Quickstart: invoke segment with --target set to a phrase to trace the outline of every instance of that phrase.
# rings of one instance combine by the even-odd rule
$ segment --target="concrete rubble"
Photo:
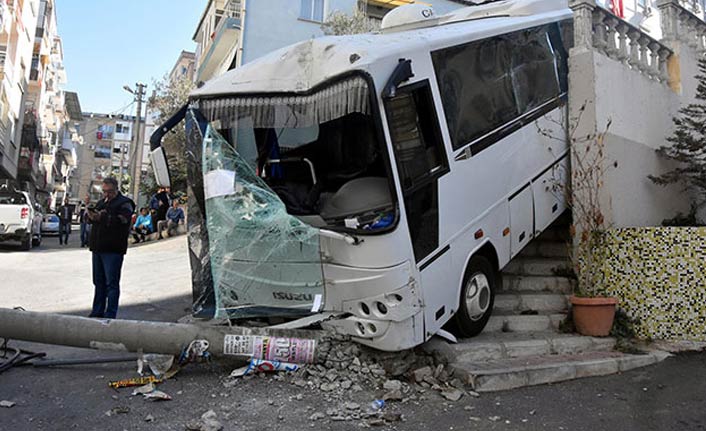
[[[245,381],[256,379],[282,380],[294,386],[311,391],[318,391],[324,396],[325,402],[320,408],[313,407],[308,417],[313,428],[317,422],[328,420],[330,422],[359,421],[362,427],[380,426],[406,420],[397,410],[402,403],[420,403],[431,397],[441,397],[450,401],[458,401],[467,393],[462,381],[454,377],[439,359],[419,349],[392,353],[377,351],[353,342],[345,336],[328,335],[317,345],[317,362],[290,373],[258,373],[228,380],[223,384],[227,387],[235,387]],[[364,391],[374,393],[376,399],[360,399]]]

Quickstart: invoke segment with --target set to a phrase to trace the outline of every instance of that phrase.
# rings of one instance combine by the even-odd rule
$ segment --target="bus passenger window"
[[[560,92],[556,60],[547,32],[543,28],[514,33],[511,37],[513,41],[512,66],[513,83],[515,90],[519,113],[523,114],[558,96]]]
[[[549,26],[542,26],[432,51],[432,58],[453,150],[458,150],[473,142],[479,141],[477,148],[471,147],[473,154],[486,148],[503,137],[504,131],[514,129],[505,127],[522,116],[550,101],[559,97],[565,84],[565,59],[561,57],[562,49],[558,53],[552,43],[561,43],[560,37],[555,33],[554,41],[550,41]]]
[[[491,131],[497,127],[513,119],[518,115],[510,69],[512,46],[504,36],[470,43],[433,52],[432,56],[453,148],[458,149]]]

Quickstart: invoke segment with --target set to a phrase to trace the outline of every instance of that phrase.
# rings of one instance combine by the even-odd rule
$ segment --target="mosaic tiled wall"
[[[706,228],[625,228],[611,230],[609,239],[611,253],[606,265],[609,293],[619,298],[619,304],[629,315],[640,319],[641,323],[638,329],[638,336],[658,339],[706,341]]]

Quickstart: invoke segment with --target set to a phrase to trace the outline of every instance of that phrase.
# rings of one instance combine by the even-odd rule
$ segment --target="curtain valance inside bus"
[[[288,127],[306,127],[321,124],[354,113],[368,114],[370,110],[369,93],[367,82],[361,78],[355,78],[337,83],[309,95],[241,97],[233,97],[198,101],[196,105],[209,122],[220,121],[222,127],[236,127],[239,120],[249,118],[253,123],[253,127],[259,128]]]

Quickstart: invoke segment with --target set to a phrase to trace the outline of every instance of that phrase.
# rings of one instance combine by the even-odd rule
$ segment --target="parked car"
[[[41,226],[41,232],[45,235],[54,234],[59,235],[59,225],[60,221],[59,217],[55,214],[46,214],[43,219]]]
[[[28,192],[16,190],[4,184],[0,189],[0,242],[11,241],[15,241],[20,242],[23,250],[29,250],[36,245],[40,245],[41,241],[41,220],[36,217],[37,213],[42,214],[37,209],[36,204]]]

